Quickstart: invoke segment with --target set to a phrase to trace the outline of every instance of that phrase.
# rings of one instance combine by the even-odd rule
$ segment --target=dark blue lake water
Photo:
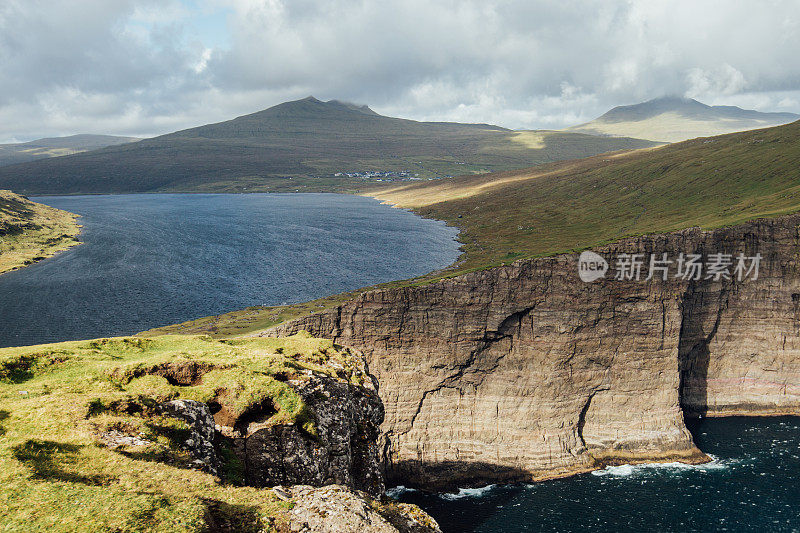
[[[564,479],[528,485],[500,486],[463,490],[456,494],[442,495],[395,491],[401,501],[416,503],[437,519],[445,532],[460,533],[480,532],[493,533],[532,532],[668,532],[713,531],[748,532],[753,531],[800,532],[800,418],[789,417],[767,418],[734,418],[706,419],[692,428],[698,447],[716,458],[712,463],[696,466],[676,464],[660,465],[621,466]]]
[[[32,266],[0,276],[0,347],[126,334],[255,305],[271,305],[305,301],[374,284],[420,275],[452,263],[459,255],[455,229],[361,197],[329,194],[259,194],[237,195],[211,194],[134,195],[38,197],[33,200],[81,215],[83,244]]]

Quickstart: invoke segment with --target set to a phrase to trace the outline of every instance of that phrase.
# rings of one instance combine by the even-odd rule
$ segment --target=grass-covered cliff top
[[[453,267],[419,279],[388,284],[383,287],[426,282],[521,259],[580,250],[634,235],[674,231],[697,225],[707,229],[800,210],[800,121],[784,126],[687,141],[658,148],[608,154],[514,171],[375,188],[366,194],[430,218],[439,219],[459,228],[464,254]],[[184,333],[201,332],[220,337],[249,333],[341,302],[360,292],[356,291],[301,304],[269,308],[257,307],[153,330],[157,333]]]
[[[55,254],[78,243],[77,237],[81,228],[76,222],[76,215],[31,201],[10,191],[0,190],[0,274],[22,267]]]
[[[189,468],[191,459],[179,444],[185,440],[187,426],[179,420],[158,415],[157,403],[177,398],[211,401],[240,414],[250,406],[271,400],[277,412],[267,423],[297,423],[313,434],[314,425],[300,396],[286,382],[302,378],[310,370],[357,383],[363,379],[353,356],[328,341],[301,334],[286,338],[216,341],[206,336],[127,337],[0,349],[0,529],[15,531],[207,531],[211,520],[235,525],[235,531],[258,531],[274,521],[278,524],[291,504],[279,501],[271,491],[237,485],[237,466],[233,461],[223,466],[224,483],[217,483],[211,475]],[[123,435],[146,441],[145,445],[109,447],[108,442]]]

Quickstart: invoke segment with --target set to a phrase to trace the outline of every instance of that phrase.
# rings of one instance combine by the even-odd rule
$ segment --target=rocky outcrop
[[[289,490],[294,506],[289,513],[290,521],[289,531],[300,533],[347,533],[360,532],[383,533],[440,533],[441,531],[436,521],[414,505],[397,503],[386,499],[377,500],[362,492],[353,491],[337,484],[321,488],[315,488],[308,486],[293,486]]]
[[[161,407],[164,414],[184,421],[189,429],[189,438],[182,443],[188,450],[194,459],[196,466],[215,475],[219,475],[219,459],[215,447],[215,437],[216,437],[214,420],[208,407],[205,403],[192,400],[175,400],[164,403]]]
[[[588,470],[608,463],[673,460],[696,462],[706,460],[684,425],[684,414],[800,413],[800,279],[798,265],[800,216],[793,215],[710,231],[691,229],[670,234],[630,238],[595,250],[609,261],[623,253],[666,254],[674,261],[681,253],[762,255],[758,279],[686,280],[674,277],[646,281],[602,279],[588,284],[578,278],[576,253],[529,260],[423,285],[369,291],[340,306],[275,327],[264,335],[290,334],[301,330],[361,349],[380,384],[385,410],[383,457],[390,481],[430,488],[494,481],[534,480]]]
[[[99,444],[115,450],[121,457],[165,463],[172,467],[201,470],[215,477],[194,478],[200,485],[224,482],[232,495],[246,486],[267,489],[249,492],[247,498],[262,497],[271,509],[265,514],[203,493],[208,531],[263,530],[320,532],[357,531],[431,533],[440,531],[435,521],[415,506],[397,503],[386,497],[379,441],[384,412],[376,382],[359,352],[304,334],[281,340],[239,339],[218,341],[205,337],[143,339],[139,338],[99,339],[83,343],[92,361],[107,349],[118,360],[121,353],[136,353],[134,360],[100,372],[115,386],[101,397],[87,394],[83,422]],[[24,353],[10,359],[13,367],[53,354],[47,350],[31,355]],[[57,362],[63,362],[64,350],[56,350]],[[148,361],[147,350],[155,350],[157,355]],[[275,506],[274,497],[289,504]],[[71,350],[81,349],[70,342]]]
[[[259,487],[289,484],[321,485],[340,484],[376,495],[383,494],[384,484],[378,442],[384,411],[373,382],[368,378],[362,387],[324,375],[310,374],[306,379],[293,381],[292,385],[307,405],[314,424],[314,433],[310,433],[298,424],[270,424],[266,421],[275,413],[267,407],[260,412],[251,412],[242,418],[231,420],[217,415],[217,429],[224,437],[232,440],[235,453],[243,464],[247,484]]]

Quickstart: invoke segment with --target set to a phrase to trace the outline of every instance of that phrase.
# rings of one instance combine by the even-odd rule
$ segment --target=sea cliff
[[[695,228],[666,234],[632,237],[593,250],[611,262],[622,254],[678,258],[680,254],[699,254],[706,260],[715,253],[761,257],[758,276],[687,279],[673,276],[645,281],[647,263],[640,281],[604,279],[585,284],[578,277],[578,253],[526,260],[421,285],[373,290],[332,308],[276,326],[260,335],[287,335],[303,330],[364,351],[371,373],[377,377],[386,414],[383,426],[383,459],[389,482],[435,489],[500,481],[526,481],[562,476],[616,463],[663,461],[703,462],[708,459],[694,444],[684,422],[685,416],[800,413],[800,286],[797,261],[800,252],[799,215],[791,215],[707,231]]]

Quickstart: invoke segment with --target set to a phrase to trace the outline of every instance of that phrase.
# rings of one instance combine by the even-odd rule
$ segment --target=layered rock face
[[[541,479],[587,470],[608,463],[662,460],[703,461],[706,457],[696,448],[684,423],[684,413],[800,413],[800,296],[798,215],[706,232],[692,229],[670,234],[632,238],[595,250],[610,261],[622,254],[646,254],[641,278],[646,278],[650,252],[676,260],[680,253],[761,255],[759,278],[738,280],[684,280],[673,270],[665,282],[659,275],[649,281],[603,279],[587,284],[578,278],[578,256],[569,254],[524,261],[421,286],[370,291],[340,306],[275,327],[265,335],[288,334],[303,330],[361,349],[378,381],[386,412],[384,426],[384,459],[390,481],[431,488],[471,483]]]
[[[789,216],[724,229],[706,234],[697,249],[703,253],[715,250],[736,253],[743,249],[748,256],[759,252],[763,256],[758,280],[742,283],[724,280],[715,284],[705,280],[689,284],[683,297],[683,320],[679,348],[682,374],[682,402],[687,414],[712,416],[800,414],[800,258],[800,216]]]

